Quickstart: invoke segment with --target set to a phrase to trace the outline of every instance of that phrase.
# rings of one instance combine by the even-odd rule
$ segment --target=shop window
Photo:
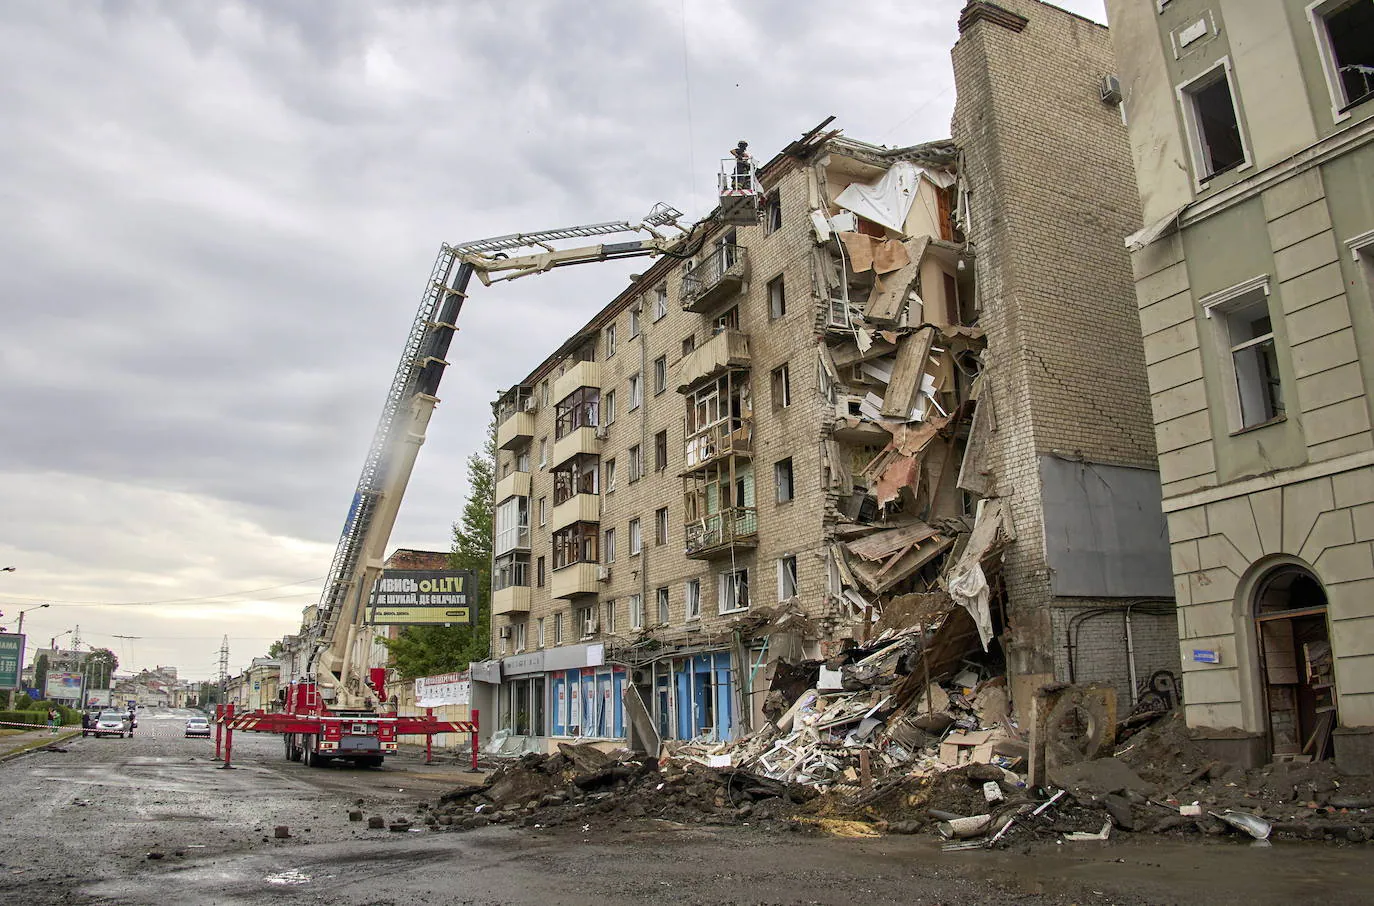
[[[1374,97],[1374,0],[1327,0],[1307,6],[1332,100],[1334,114],[1337,119],[1344,119],[1349,109]]]

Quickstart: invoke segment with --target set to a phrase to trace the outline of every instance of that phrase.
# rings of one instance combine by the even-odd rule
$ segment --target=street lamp
[[[23,636],[23,625],[24,615],[28,612],[39,609],[48,608],[50,604],[45,603],[27,609],[19,611],[18,618],[17,634]],[[8,705],[8,709],[13,711],[15,698],[15,689],[9,690]],[[21,650],[20,657],[19,670],[22,675],[25,650]],[[2,571],[13,571],[15,567],[7,567]]]

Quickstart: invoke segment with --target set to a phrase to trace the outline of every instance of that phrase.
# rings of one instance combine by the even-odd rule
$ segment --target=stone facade
[[[1338,16],[1349,5],[1178,0],[1163,6],[1108,0],[1147,229],[1133,239],[1133,260],[1175,575],[1188,723],[1212,738],[1220,753],[1244,762],[1334,755],[1343,767],[1369,769],[1374,711],[1374,455],[1370,407],[1374,322],[1370,291],[1374,249],[1374,95],[1355,96],[1330,75],[1341,69],[1328,35],[1351,24]],[[1196,115],[1208,86],[1222,116],[1233,122],[1231,136],[1214,136]],[[1222,160],[1212,148],[1233,146],[1232,159]]]

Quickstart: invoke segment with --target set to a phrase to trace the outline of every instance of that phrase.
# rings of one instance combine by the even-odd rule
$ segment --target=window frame
[[[657,625],[667,625],[670,621],[671,606],[669,589],[668,586],[661,586],[655,589]]]
[[[694,578],[684,581],[684,602],[685,622],[691,622],[700,621],[702,615],[701,610],[701,598],[700,579]]]
[[[605,528],[604,533],[602,556],[604,564],[610,564],[615,562],[616,552],[616,531],[615,527]]]
[[[668,312],[668,291],[667,282],[659,284],[654,290],[654,298],[653,321],[657,322],[666,316]]]
[[[642,373],[637,372],[629,376],[629,394],[630,398],[627,408],[627,413],[637,409],[642,405],[643,399],[643,377]]]
[[[667,544],[670,530],[669,519],[669,508],[665,506],[656,510],[654,515],[655,525],[655,546],[663,546]]]
[[[668,433],[667,428],[656,433],[654,437],[654,451],[655,471],[662,472],[667,470],[669,456]]]
[[[790,502],[796,499],[795,472],[794,462],[791,456],[774,462],[775,496],[775,503],[781,504]],[[784,472],[786,480],[786,496],[784,496]]]
[[[654,385],[654,395],[662,395],[666,391],[668,383],[668,371],[666,354],[655,359],[653,363]]]
[[[786,362],[770,371],[770,391],[772,410],[777,411],[788,408],[792,405],[790,382],[790,365]]]
[[[776,188],[765,194],[763,201],[763,214],[762,219],[763,233],[766,237],[781,230],[783,225],[781,196],[780,189]]]
[[[629,475],[628,480],[631,484],[637,481],[644,475],[642,448],[640,444],[634,444],[628,450],[628,471]]]
[[[642,553],[643,543],[642,523],[639,517],[634,517],[629,522],[628,556],[633,557],[638,556]]]
[[[629,596],[629,601],[628,605],[630,614],[631,629],[637,631],[643,630],[644,626],[644,619],[643,598],[642,594],[634,593]]]
[[[779,274],[766,284],[766,295],[768,304],[769,320],[779,320],[785,318],[787,314],[786,303],[785,274]]]
[[[605,358],[609,359],[614,356],[617,350],[617,323],[612,321],[605,326]]]
[[[1305,13],[1313,32],[1314,40],[1331,104],[1333,124],[1349,119],[1355,107],[1374,100],[1374,92],[1368,92],[1356,99],[1347,98],[1344,83],[1337,67],[1338,60],[1327,22],[1327,17],[1365,0],[1314,0],[1305,7]]]
[[[778,602],[781,603],[799,595],[799,582],[798,559],[795,555],[785,555],[776,560],[777,588]],[[790,582],[791,593],[786,593]]]
[[[617,397],[616,389],[612,388],[607,390],[603,396],[601,401],[603,425],[608,427],[615,422]]]
[[[615,457],[608,457],[603,462],[603,485],[604,493],[607,494],[614,492],[616,484],[617,473]]]
[[[1198,192],[1206,191],[1209,182],[1228,173],[1244,171],[1254,165],[1248,134],[1241,114],[1242,110],[1230,55],[1225,55],[1201,73],[1175,86],[1176,101],[1180,106],[1193,174],[1194,189]],[[1226,82],[1242,152],[1242,160],[1238,163],[1216,171],[1205,170],[1204,159],[1206,154],[1201,123],[1196,104],[1196,94],[1222,78]]]
[[[751,597],[749,587],[749,568],[745,566],[723,571],[718,574],[717,603],[718,614],[723,615],[747,612],[751,605]],[[739,592],[742,587],[744,602],[741,606]],[[731,601],[733,606],[726,608],[727,599]],[[728,588],[731,594],[726,594]]]
[[[1260,275],[1204,297],[1199,301],[1205,318],[1214,322],[1214,343],[1226,381],[1225,407],[1228,433],[1234,436],[1286,421],[1286,401],[1290,399],[1282,378],[1282,369],[1278,366],[1279,338],[1272,326],[1282,320],[1276,317],[1271,302],[1271,286],[1269,275]],[[1273,343],[1279,387],[1279,405],[1283,407],[1266,419],[1246,425],[1244,406],[1240,389],[1240,377],[1235,364],[1236,353],[1256,346],[1266,341]],[[1271,330],[1267,335],[1233,344],[1230,333],[1234,315],[1263,303],[1269,315]]]

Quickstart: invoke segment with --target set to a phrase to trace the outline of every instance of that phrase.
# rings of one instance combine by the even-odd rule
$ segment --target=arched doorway
[[[1292,563],[1276,566],[1256,583],[1253,606],[1270,751],[1275,760],[1322,760],[1331,756],[1331,733],[1336,725],[1336,701],[1333,662],[1327,618],[1327,599],[1320,581],[1305,567]]]

